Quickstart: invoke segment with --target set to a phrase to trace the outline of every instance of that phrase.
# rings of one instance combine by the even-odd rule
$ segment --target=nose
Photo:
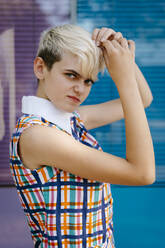
[[[85,84],[83,80],[78,82],[77,82],[75,86],[74,84],[74,89],[76,93],[80,95],[84,93],[85,88]]]

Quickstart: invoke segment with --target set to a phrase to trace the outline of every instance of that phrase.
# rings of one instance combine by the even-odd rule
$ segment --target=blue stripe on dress
[[[33,175],[36,180],[38,184],[39,185],[35,185],[39,187],[40,187],[40,190],[42,186],[42,183],[37,172],[35,171],[37,170],[31,170],[32,175]],[[41,191],[42,191],[43,190],[41,190]]]
[[[56,224],[57,236],[58,248],[62,248],[61,232],[61,189],[60,174],[57,174],[57,198],[56,213]]]
[[[83,204],[83,221],[82,219],[83,223],[83,248],[86,248],[86,225],[87,209],[87,179],[84,179],[84,185],[83,189],[84,187],[83,193],[84,191]]]
[[[106,225],[105,210],[104,195],[104,186],[102,189],[102,216],[103,230],[103,244],[106,240]]]

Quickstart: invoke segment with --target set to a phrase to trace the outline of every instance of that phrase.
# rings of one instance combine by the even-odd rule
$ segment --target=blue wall
[[[120,32],[128,39],[134,39],[136,46],[136,62],[142,71],[150,86],[153,92],[154,100],[150,107],[146,111],[153,138],[155,150],[157,166],[165,166],[165,156],[164,152],[165,142],[165,81],[164,77],[165,73],[165,4],[164,0],[153,1],[143,0],[125,0],[127,1],[119,0],[77,0],[77,23],[91,32],[95,27],[108,27]],[[125,152],[125,148],[124,121],[120,121],[102,128],[94,130],[93,133],[99,140],[105,151],[114,153],[117,155],[124,156]],[[110,77],[105,72],[105,76],[97,82],[85,104],[97,103],[119,97],[115,86]]]
[[[165,246],[165,239],[164,241],[165,233],[165,229],[164,225],[165,221],[165,212],[164,214],[165,206],[165,200],[162,198],[165,194],[165,188],[158,187],[152,188],[154,187],[112,187],[112,191],[114,199],[114,232],[116,244],[116,248],[164,248]]]
[[[112,186],[114,202],[114,223],[116,246],[118,248],[161,248],[165,247],[165,225],[165,200],[164,196],[165,190],[165,154],[164,150],[165,144],[165,59],[165,4],[164,0],[153,1],[143,0],[117,0],[77,0],[77,23],[91,32],[95,27],[110,27],[116,31],[120,31],[126,38],[134,40],[136,45],[136,62],[142,71],[150,86],[154,97],[152,104],[146,111],[153,139],[155,152],[157,175],[157,180],[155,184],[149,187],[126,187]],[[125,156],[125,146],[124,121],[122,120],[98,129],[92,130],[92,134],[97,138],[105,151],[123,157]],[[91,93],[85,104],[91,104],[105,101],[119,97],[113,82],[105,72],[104,78],[100,77],[98,82],[94,85]]]

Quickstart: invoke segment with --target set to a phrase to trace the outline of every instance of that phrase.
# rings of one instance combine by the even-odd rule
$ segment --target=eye
[[[76,75],[72,73],[65,73],[66,76],[72,79],[76,78]]]
[[[94,84],[94,81],[90,79],[88,79],[84,81],[85,83],[86,84],[90,86]]]

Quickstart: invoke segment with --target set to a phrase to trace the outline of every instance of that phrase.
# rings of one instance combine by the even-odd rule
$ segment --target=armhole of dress
[[[28,121],[24,120],[23,117],[18,120],[14,134],[16,135],[12,137],[12,143],[13,141],[11,154],[13,160],[16,159],[16,165],[21,168],[22,171],[23,169],[23,174],[37,176],[39,179],[43,184],[46,183],[60,172],[60,171],[58,168],[49,166],[50,165],[44,165],[38,168],[34,169],[30,169],[26,167],[21,159],[19,149],[19,140],[21,135],[24,130],[30,127],[37,125],[48,127],[49,127],[49,122],[41,117],[39,116],[32,116],[34,117],[30,120],[29,121],[30,116],[28,116]],[[54,126],[57,128],[58,128],[56,125]]]
[[[20,137],[24,130],[33,126],[43,126],[48,127],[48,125],[40,120],[40,119],[41,118],[36,116],[36,118],[32,117],[34,118],[30,120],[28,120],[28,122],[25,121],[22,126],[23,127],[18,127],[16,133],[18,134],[16,138],[13,142],[15,142],[13,149],[14,149],[15,155],[17,159],[18,160],[20,165],[27,170],[33,171],[32,170],[28,168],[24,165],[22,160],[20,156],[20,152],[19,145]],[[35,169],[33,170],[36,170],[41,169],[39,168]],[[29,119],[29,116],[28,117]]]
[[[37,182],[41,182],[43,184],[47,183],[52,177],[58,173],[58,169],[55,168],[47,165],[43,165],[39,167],[34,169],[30,169],[27,167],[25,165],[22,160],[20,156],[19,149],[19,140],[18,138],[17,145],[17,149],[16,147],[17,152],[17,156],[19,159],[20,165],[25,173],[25,171],[26,171],[28,175],[32,175],[35,179]],[[28,127],[27,128],[38,125],[40,124],[35,124],[33,123],[32,125],[28,125]],[[19,137],[20,139],[20,137],[22,133],[26,128],[21,132],[21,133]]]

